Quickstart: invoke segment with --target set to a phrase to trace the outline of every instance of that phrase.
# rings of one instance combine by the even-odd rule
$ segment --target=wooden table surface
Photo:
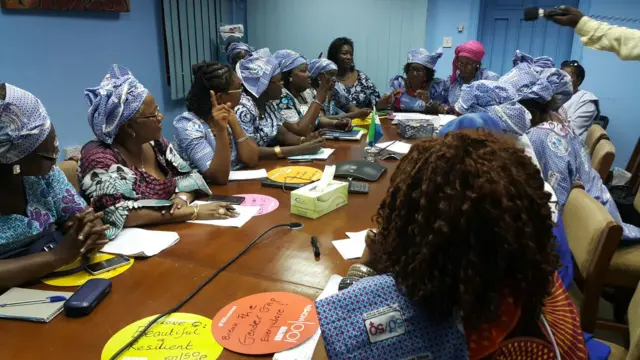
[[[332,274],[344,275],[353,261],[345,261],[333,246],[330,241],[346,238],[345,232],[358,231],[374,226],[372,218],[386,193],[391,174],[397,165],[397,161],[378,161],[389,170],[376,182],[371,184],[370,194],[364,195],[349,194],[347,205],[315,220],[290,214],[290,194],[281,189],[261,187],[259,180],[232,182],[225,186],[212,186],[213,193],[226,195],[259,193],[275,197],[281,205],[271,213],[253,218],[241,228],[218,227],[185,223],[151,227],[150,229],[177,231],[181,240],[172,247],[151,258],[136,260],[132,268],[112,279],[112,291],[90,316],[82,318],[68,318],[61,314],[47,324],[5,320],[0,321],[0,359],[98,359],[106,342],[119,330],[131,323],[151,315],[161,313],[177,303],[263,231],[273,225],[295,221],[303,223],[305,228],[298,230],[279,229],[271,232],[199,293],[180,310],[211,318],[224,306],[236,299],[259,292],[282,291],[296,293],[315,300]],[[327,161],[301,164],[323,169],[324,165],[351,159],[363,159],[366,136],[359,142],[329,141],[326,146],[337,149]],[[399,139],[395,129],[383,119],[384,141]],[[318,237],[321,254],[320,259],[315,260],[309,238],[314,235]],[[289,164],[286,160],[261,162],[261,166],[268,170]],[[249,357],[224,350],[219,359],[236,359]],[[326,356],[321,339],[313,357],[323,360]],[[76,290],[39,284],[33,288],[67,291]]]

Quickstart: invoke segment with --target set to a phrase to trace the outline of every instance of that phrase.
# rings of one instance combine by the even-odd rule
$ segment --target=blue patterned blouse
[[[216,140],[212,130],[208,124],[201,120],[193,112],[185,112],[173,120],[174,134],[176,141],[179,155],[202,173],[208,170],[216,149]],[[228,131],[230,143],[231,161],[231,169],[236,170],[242,168],[242,164],[238,158],[237,144],[230,128],[228,125]]]
[[[27,216],[15,214],[9,215],[0,215],[0,253],[9,251],[29,246],[36,239],[28,239],[41,233],[49,228],[52,223],[61,226],[74,215],[84,210],[87,206],[86,202],[81,198],[60,169],[56,165],[48,175],[33,177],[24,176],[23,182],[27,205],[26,210]]]
[[[406,90],[405,78],[399,75],[391,79],[390,82],[391,92],[400,89],[404,91],[399,98],[393,103],[394,110],[411,111],[425,111],[426,105],[422,100],[407,93]],[[446,105],[448,101],[448,86],[445,80],[438,78],[434,78],[431,83],[429,89],[429,97],[433,102]]]
[[[234,109],[239,122],[246,134],[254,139],[259,147],[275,146],[277,142],[277,136],[279,128],[283,125],[284,121],[277,106],[274,102],[268,102],[265,111],[264,116],[260,117],[259,109],[251,97],[243,93],[241,96],[240,104]]]
[[[459,98],[462,87],[464,83],[458,72],[455,82],[449,85],[448,97],[448,101],[451,106],[455,105]],[[486,69],[482,68],[477,71],[477,72],[472,82],[480,80],[486,80],[497,81],[500,77],[499,75]]]

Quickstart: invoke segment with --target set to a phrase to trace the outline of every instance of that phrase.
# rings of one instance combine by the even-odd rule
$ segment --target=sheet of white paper
[[[321,330],[319,328],[308,340],[296,347],[274,354],[273,359],[276,360],[311,360],[321,334]],[[339,284],[342,279],[342,277],[338,275],[332,275],[329,280],[325,288],[316,300],[319,300],[338,293],[339,288]]]
[[[412,145],[401,141],[395,141],[392,145],[391,142],[378,143],[376,146],[381,149],[385,149],[391,151],[402,154],[407,154],[410,150],[411,146]]]
[[[361,258],[364,252],[366,245],[364,239],[345,239],[343,240],[338,240],[332,241],[333,244],[345,260],[353,259],[357,258]]]
[[[400,112],[395,112],[394,115],[396,120],[433,120],[438,118],[438,116],[436,115],[428,115],[420,113]]]
[[[369,231],[369,229],[365,229],[365,230],[358,232],[346,232],[346,234],[350,239],[365,240],[367,232]]]
[[[458,117],[454,115],[450,115],[440,114],[439,116],[438,114],[439,120],[439,126],[443,126],[447,124],[449,122],[457,118]]]
[[[137,228],[126,228],[121,231],[119,235],[102,248],[102,252],[114,254],[121,254],[129,256],[149,257],[157,254],[165,249],[171,247],[180,240],[179,236],[176,232],[158,231],[154,231]]]
[[[230,171],[229,177],[229,181],[240,180],[261,179],[267,177],[267,172],[264,168],[259,170],[246,170],[234,171]]]
[[[239,214],[239,216],[235,218],[228,219],[222,220],[200,220],[188,221],[191,223],[211,225],[229,227],[241,227],[260,211],[260,206],[252,206],[234,205],[234,207]],[[201,201],[197,201],[192,204],[198,204],[200,205],[210,203],[208,202]]]
[[[321,148],[316,154],[295,156],[288,157],[288,159],[295,160],[327,160],[331,154],[335,151],[335,149],[329,148]]]

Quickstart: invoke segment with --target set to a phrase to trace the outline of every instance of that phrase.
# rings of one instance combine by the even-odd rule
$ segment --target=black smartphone
[[[226,202],[231,204],[232,205],[240,205],[244,202],[245,198],[240,196],[236,196],[216,195],[212,195],[209,199],[209,201],[218,202]]]
[[[118,255],[114,257],[106,260],[105,260],[87,265],[85,267],[86,271],[92,275],[97,275],[117,268],[128,264],[132,261],[126,255]]]

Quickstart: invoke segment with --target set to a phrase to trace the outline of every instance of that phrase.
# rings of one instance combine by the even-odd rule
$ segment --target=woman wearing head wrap
[[[259,147],[259,159],[274,158],[281,158],[298,155],[317,153],[324,143],[324,139],[314,134],[307,136],[296,135],[285,128],[284,121],[277,106],[276,101],[280,100],[283,92],[282,75],[278,62],[270,53],[268,49],[260,49],[254,53],[252,57],[241,60],[236,67],[236,72],[243,84],[244,88],[239,104],[235,109],[235,113],[246,134],[254,139]]]
[[[258,148],[254,140],[247,135],[242,128],[233,110],[239,103],[242,90],[242,85],[238,77],[229,66],[218,62],[203,62],[193,66],[192,70],[194,78],[191,88],[187,96],[187,111],[175,118],[173,124],[175,137],[180,155],[196,168],[208,180],[215,184],[226,184],[228,180],[230,171],[239,169],[244,166],[251,167],[256,166],[258,162]]]
[[[391,79],[390,84],[392,92],[400,91],[400,95],[395,97],[395,100],[392,105],[394,111],[424,112],[430,114],[444,114],[447,109],[448,98],[447,94],[448,90],[448,85],[443,79],[435,78],[435,67],[437,62],[442,56],[442,49],[438,49],[435,53],[431,54],[426,49],[414,49],[409,52],[407,62],[404,67],[404,72],[406,77],[399,75]]]
[[[323,110],[325,117],[336,120],[344,118],[352,119],[355,118],[367,118],[371,112],[370,109],[360,109],[348,102],[350,101],[344,95],[340,94],[335,91],[331,91],[327,96],[327,99],[323,105]],[[308,70],[311,76],[311,85],[313,89],[318,90],[321,82],[330,81],[335,83],[338,70],[337,65],[331,60],[323,58],[310,60]],[[347,109],[347,113],[341,109]]]
[[[559,111],[565,118],[567,122],[577,136],[578,135],[584,142],[587,132],[596,119],[600,117],[599,100],[593,93],[579,88],[585,77],[585,69],[579,62],[575,60],[565,61],[561,64],[562,70],[568,73],[571,77],[573,88],[573,95],[569,101],[567,101]]]
[[[338,66],[337,79],[338,81],[335,86],[334,92],[345,98],[351,104],[360,109],[370,109],[375,105],[379,108],[388,108],[393,100],[395,94],[386,94],[382,99],[376,87],[364,72],[356,69],[353,61],[354,53],[354,45],[352,40],[346,37],[336,38],[330,45],[326,57]],[[342,108],[343,111],[348,112],[352,111],[352,109]]]
[[[153,97],[127,68],[114,64],[99,86],[85,90],[85,97],[89,105],[88,121],[97,139],[86,144],[82,150],[79,168],[81,175],[81,187],[84,193],[91,201],[92,206],[105,214],[105,222],[111,226],[107,234],[110,239],[114,237],[125,227],[197,220],[224,219],[238,215],[229,204],[218,203],[203,205],[189,205],[198,194],[207,195],[212,193],[200,174],[190,168],[161,134],[163,117]]]
[[[482,68],[482,60],[485,55],[485,50],[483,45],[479,42],[475,40],[470,40],[455,48],[455,55],[453,61],[453,70],[450,79],[450,83],[448,97],[449,104],[453,105],[458,101],[463,84],[469,84],[479,80],[497,80],[499,75],[486,69]]]
[[[227,55],[227,59],[233,70],[239,61],[247,57],[251,56],[255,49],[245,43],[239,42],[234,42],[227,45],[226,53]]]
[[[583,183],[587,192],[605,206],[614,219],[624,227],[623,240],[640,240],[640,229],[632,225],[623,223],[616,205],[598,174],[591,166],[590,158],[583,143],[560,118],[555,112],[572,97],[573,91],[571,79],[567,73],[554,67],[552,59],[548,57],[533,58],[517,51],[514,60],[514,68],[497,81],[480,81],[464,88],[459,101],[454,106],[459,113],[487,112],[501,122],[505,131],[519,135],[524,134],[529,140],[534,150],[545,181],[551,185],[556,193],[561,211],[568,198],[572,185],[576,182]]]
[[[316,303],[324,343],[329,358],[378,359],[418,358],[449,359],[588,359],[578,313],[556,272],[558,264],[547,193],[538,170],[522,150],[515,147],[512,141],[483,130],[453,132],[417,143],[401,161],[391,179],[386,198],[380,203],[376,218],[378,230],[366,236],[367,253],[364,257],[365,266],[354,265],[341,283],[343,288],[353,282],[351,287]]]
[[[283,86],[283,92],[278,105],[286,129],[299,136],[308,136],[318,128],[345,130],[352,128],[350,119],[331,120],[323,116],[323,105],[333,90],[334,83],[330,78],[320,82],[317,91],[311,87],[308,61],[301,55],[290,50],[279,50],[274,53],[274,58],[279,61],[279,66],[282,72]]]
[[[101,223],[102,214],[93,212],[79,195],[56,164],[59,152],[56,133],[44,106],[33,94],[9,84],[0,84],[0,199],[0,289],[6,289],[42,277],[88,253],[98,249],[107,243],[105,232],[108,228]],[[63,229],[62,233],[52,230],[53,226]]]

